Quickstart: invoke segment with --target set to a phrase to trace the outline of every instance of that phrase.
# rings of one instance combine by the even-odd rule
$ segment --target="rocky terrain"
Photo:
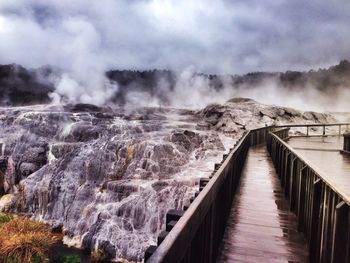
[[[210,173],[213,163],[226,148],[218,133],[207,131],[196,131],[195,125],[197,117],[192,111],[166,109],[168,110],[146,108],[129,110],[123,109],[100,108],[92,105],[72,105],[63,107],[45,106],[0,109],[0,128],[1,140],[0,175],[1,209],[28,215],[36,219],[50,223],[55,228],[64,230],[66,243],[91,250],[100,249],[111,258],[124,258],[137,261],[141,260],[145,248],[155,241],[156,236],[163,226],[165,213],[171,208],[181,208],[194,193],[194,186],[200,176]]]
[[[101,249],[110,259],[122,258],[132,261],[140,261],[146,248],[156,242],[156,236],[164,227],[164,215],[170,209],[181,209],[193,195],[197,187],[198,177],[209,176],[215,162],[221,160],[223,154],[245,130],[280,123],[330,122],[335,120],[331,115],[312,112],[302,112],[288,108],[264,105],[249,99],[234,98],[223,104],[210,105],[200,111],[180,110],[182,109],[101,107],[83,104],[56,106],[0,107],[0,209],[28,215],[35,219],[48,222],[53,228],[64,231],[64,243],[91,250]]]
[[[327,113],[319,113],[310,111],[304,112],[296,110],[292,108],[261,104],[251,99],[243,98],[233,98],[222,104],[217,104],[209,105],[198,113],[201,121],[198,123],[198,127],[204,129],[216,130],[225,134],[236,136],[243,133],[244,131],[259,128],[265,125],[278,125],[298,123],[306,124],[307,123],[325,123],[336,122],[336,118],[334,115]]]

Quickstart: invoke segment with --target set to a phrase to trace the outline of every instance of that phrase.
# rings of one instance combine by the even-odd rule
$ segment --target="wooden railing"
[[[290,137],[310,137],[317,136],[315,137],[324,136],[338,136],[342,134],[342,128],[345,128],[345,132],[349,130],[350,123],[330,123],[324,124],[317,123],[313,124],[299,124],[281,125],[273,126],[276,128],[305,128],[305,135],[293,135]],[[310,134],[310,128],[322,128],[320,134]],[[326,128],[327,127],[333,127],[338,128],[336,133],[328,133],[327,135]]]
[[[260,128],[252,130],[251,129],[250,136],[250,146],[253,146],[266,143],[268,137],[270,132],[273,131],[276,135],[277,133],[279,137],[285,139],[289,138],[289,128],[281,128],[277,126],[267,126],[265,127]]]
[[[273,133],[274,134],[283,140],[285,140],[289,139],[290,135],[289,134],[290,128],[275,128],[271,130]],[[265,141],[266,142],[268,141],[270,137],[270,133],[269,133]]]
[[[268,126],[260,128],[252,130],[251,129],[250,136],[250,146],[258,145],[266,142],[268,136],[270,131],[273,129],[273,126]]]
[[[270,133],[267,144],[267,146],[279,176],[286,195],[289,198],[291,210],[297,215],[298,221],[298,228],[308,237],[310,252],[310,262],[333,262],[335,263],[350,262],[350,231],[349,214],[350,196],[336,189],[317,168],[313,167],[309,164],[276,134]]]

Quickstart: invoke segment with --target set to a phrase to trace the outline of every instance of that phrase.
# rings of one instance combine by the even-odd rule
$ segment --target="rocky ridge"
[[[321,113],[310,111],[303,112],[292,108],[269,105],[258,103],[251,99],[235,97],[222,104],[214,104],[210,105],[198,112],[201,120],[198,124],[198,128],[215,130],[230,135],[240,134],[247,130],[259,128],[265,125],[278,125],[298,123],[304,124],[309,123],[323,123],[336,122],[334,115],[327,113]]]

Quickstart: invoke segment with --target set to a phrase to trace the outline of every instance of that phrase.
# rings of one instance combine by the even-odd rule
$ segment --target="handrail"
[[[298,229],[306,235],[309,243],[309,252],[310,262],[318,262],[345,263],[350,261],[350,196],[340,190],[332,183],[327,179],[324,173],[312,165],[306,158],[301,156],[290,146],[275,134],[271,132],[267,141],[267,147],[277,171],[286,195],[289,198],[291,210],[297,215],[298,223]]]
[[[350,123],[324,123],[326,124],[319,123],[315,123],[313,124],[296,124],[280,125],[276,125],[275,128],[306,128],[306,134],[304,135],[292,135],[289,137],[316,137],[323,136],[321,137],[330,136],[338,136],[342,134],[342,126],[344,126],[346,127],[346,131],[348,130]],[[338,127],[338,133],[336,134],[327,134],[326,131],[326,127],[330,127],[333,126]],[[309,132],[310,128],[315,128],[322,127],[323,129],[322,134],[316,134],[310,135]]]
[[[288,127],[284,128],[276,128],[271,131],[272,133],[276,135],[283,140],[285,140],[289,139],[289,134],[290,128]],[[270,135],[271,134],[267,135],[270,136]]]
[[[250,133],[251,133],[250,140],[250,145],[252,146],[261,144],[266,142],[266,140],[268,136],[269,131],[270,131],[275,127],[273,126],[267,126],[263,127],[251,130]]]
[[[312,124],[297,124],[279,125],[275,125],[276,128],[285,128],[302,127],[320,127],[327,126],[325,127],[334,126],[340,126],[338,125],[344,126],[349,125],[350,127],[350,123],[328,123],[324,124],[320,123],[316,123]]]
[[[350,196],[345,193],[343,193],[338,189],[334,186],[332,182],[326,178],[326,176],[323,171],[311,164],[311,162],[305,157],[303,157],[299,154],[289,145],[282,139],[272,132],[271,135],[273,137],[281,144],[287,149],[295,156],[313,171],[317,174],[322,181],[335,192],[349,205],[350,205]]]

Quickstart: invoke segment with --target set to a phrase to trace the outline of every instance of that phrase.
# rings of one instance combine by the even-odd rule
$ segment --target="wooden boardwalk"
[[[250,147],[241,180],[241,184],[234,200],[219,253],[218,262],[257,262],[261,263],[270,262],[308,262],[308,251],[307,242],[303,235],[297,231],[297,220],[295,215],[289,211],[289,204],[283,193],[279,180],[265,146]]]

